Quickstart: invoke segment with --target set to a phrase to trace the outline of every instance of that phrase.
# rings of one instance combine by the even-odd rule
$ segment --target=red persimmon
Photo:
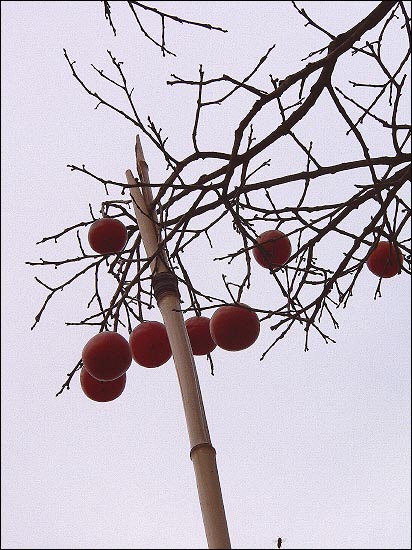
[[[128,341],[117,332],[106,331],[98,334],[91,338],[84,347],[82,353],[82,358],[84,367],[88,372],[92,376],[98,380],[105,381],[111,381],[123,375],[131,365],[132,357]]]
[[[149,368],[157,367],[167,362],[171,358],[172,354],[166,328],[163,323],[156,321],[146,321],[137,326],[130,334],[129,341],[133,358],[139,365]]]
[[[245,349],[252,345],[257,340],[260,330],[260,323],[257,315],[249,306],[239,303],[240,304],[228,305],[219,307],[214,313],[210,322],[210,329],[211,335],[214,341],[219,347],[228,351],[237,351]]]
[[[216,348],[216,344],[212,338],[210,332],[210,318],[203,316],[195,316],[186,320],[185,323],[193,354],[194,355],[205,355],[212,352]]]
[[[124,224],[120,220],[113,218],[102,218],[93,222],[89,229],[88,236],[88,240],[91,247],[94,251],[100,254],[111,254],[121,252],[125,247],[127,240],[127,230]]]
[[[282,232],[278,230],[270,230],[261,234],[257,239],[257,246],[253,250],[253,254],[256,261],[262,266],[268,269],[278,269],[287,262],[291,255],[291,244],[289,238]]]
[[[120,396],[124,389],[126,384],[126,373],[111,381],[104,381],[98,380],[91,376],[83,366],[80,373],[80,379],[81,387],[86,396],[95,401],[100,402],[106,402],[111,401]]]
[[[380,241],[370,254],[367,260],[367,266],[371,272],[379,277],[388,278],[392,277],[399,273],[403,262],[403,256],[399,249],[395,244],[384,241]]]

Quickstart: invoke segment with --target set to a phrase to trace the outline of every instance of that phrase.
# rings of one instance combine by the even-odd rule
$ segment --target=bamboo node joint
[[[161,295],[166,292],[172,292],[178,295],[178,290],[177,277],[171,272],[163,272],[153,275],[153,288],[155,297],[158,302]]]
[[[216,453],[216,451],[212,444],[208,442],[203,442],[192,447],[192,448],[190,451],[190,457],[192,460],[192,453],[201,447],[207,447],[213,450],[215,455]]]

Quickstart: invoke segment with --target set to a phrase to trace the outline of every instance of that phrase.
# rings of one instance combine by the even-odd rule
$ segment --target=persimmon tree
[[[108,50],[109,72],[92,64],[92,76],[64,49],[64,57],[76,83],[93,101],[93,107],[108,108],[133,125],[145,148],[156,148],[168,177],[149,184],[154,197],[150,209],[156,213],[161,240],[157,254],[165,254],[179,285],[184,314],[211,317],[217,307],[243,301],[258,315],[262,331],[273,332],[272,342],[262,355],[261,360],[298,324],[303,329],[303,349],[308,350],[310,334],[315,333],[327,343],[333,341],[331,331],[338,326],[338,310],[349,305],[351,296],[372,250],[382,240],[396,244],[403,257],[398,276],[410,276],[410,205],[409,201],[411,120],[409,111],[411,34],[409,10],[404,2],[386,1],[374,6],[363,20],[335,35],[314,20],[299,3],[292,3],[304,26],[314,27],[324,38],[324,48],[308,53],[302,43],[296,43],[306,65],[282,78],[270,72],[274,44],[265,52],[250,52],[252,70],[240,78],[227,73],[205,77],[206,69],[201,65],[191,79],[172,74],[166,85],[188,87],[196,91],[194,124],[186,129],[192,145],[183,159],[173,154],[173,136],[166,136],[154,117],[142,118],[132,93],[137,81],[120,59]],[[68,168],[100,182],[107,192],[108,201],[90,208],[90,217],[42,239],[38,244],[70,235],[79,242],[79,256],[57,261],[42,259],[27,264],[54,268],[63,264],[76,264],[79,270],[57,287],[35,278],[49,291],[32,327],[38,324],[45,309],[55,294],[89,272],[95,275],[86,317],[73,324],[96,326],[96,332],[115,331],[121,326],[131,334],[135,325],[149,319],[148,315],[155,303],[150,267],[153,257],[146,256],[128,192],[130,185],[86,168],[85,164],[68,164]],[[136,33],[142,33],[164,57],[176,55],[165,39],[167,26],[177,24],[199,27],[199,32],[228,32],[216,25],[187,20],[140,2],[127,1],[131,16],[136,23]],[[193,277],[193,266],[186,261],[184,252],[193,247],[212,251],[217,232],[238,244],[214,259],[222,265],[222,278],[213,284],[214,294]],[[104,216],[121,220],[128,229],[127,243],[121,252],[108,255],[94,253],[87,248],[87,230],[95,222],[97,209]],[[259,266],[254,257],[259,235],[268,230],[280,230],[291,242],[291,255],[281,267]],[[274,308],[259,308],[247,299],[254,269],[266,270],[282,301]],[[222,129],[216,116],[216,126],[203,129],[202,121],[207,109],[226,110],[235,94],[244,96],[245,108],[235,129]],[[329,136],[334,148],[316,154],[313,140],[300,137],[302,124],[315,119],[325,133],[332,117],[346,128],[342,134]],[[283,143],[291,157],[302,157],[301,169],[271,177],[273,146]],[[114,34],[122,31],[116,18],[117,3],[103,1],[104,15]],[[98,87],[103,82],[120,92],[127,103],[127,110],[113,104]],[[343,63],[354,72],[360,60],[366,68],[363,80],[348,78],[343,87],[340,72]],[[230,130],[230,148],[221,151],[214,148],[214,133]],[[117,287],[107,304],[99,292],[107,276],[114,279]],[[315,187],[320,180],[334,187],[333,200],[320,200]],[[387,146],[385,155],[375,155],[366,134],[370,132]],[[333,264],[321,253],[324,245],[340,247],[339,259]],[[144,21],[147,16],[158,18],[160,39],[148,32]],[[57,395],[69,388],[73,375],[83,367],[80,357]],[[345,157],[345,142],[356,143],[358,153],[352,157]],[[267,70],[266,87],[256,86],[255,76]],[[381,294],[382,279],[368,272],[376,281],[375,299]],[[346,185],[334,186],[334,179],[345,174]],[[226,276],[226,267],[236,264],[236,272]],[[396,44],[386,38],[396,29]],[[146,187],[140,178],[136,178],[136,186]],[[327,120],[323,112],[324,101],[328,106]],[[214,363],[208,354],[212,375]],[[262,125],[263,118],[272,122]]]

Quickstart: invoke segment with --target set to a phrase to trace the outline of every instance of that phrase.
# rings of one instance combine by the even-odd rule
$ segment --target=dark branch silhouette
[[[318,334],[325,343],[334,341],[329,332],[338,328],[337,309],[347,306],[373,246],[381,239],[396,243],[403,255],[402,276],[410,275],[411,241],[408,184],[411,180],[410,151],[411,123],[405,117],[407,97],[405,86],[410,74],[411,33],[409,16],[403,2],[386,1],[380,3],[360,22],[336,36],[320,25],[303,9],[292,3],[305,23],[317,29],[330,42],[316,52],[301,52],[310,63],[282,79],[269,74],[266,89],[254,85],[253,79],[276,49],[274,45],[256,61],[243,79],[224,74],[206,78],[203,65],[194,79],[186,79],[173,74],[167,85],[197,87],[193,127],[186,129],[194,147],[183,159],[175,158],[169,138],[151,117],[143,121],[133,100],[133,78],[127,74],[127,67],[108,50],[110,66],[115,69],[116,79],[92,64],[95,84],[90,83],[84,67],[78,66],[65,49],[64,56],[75,80],[99,107],[109,108],[134,126],[160,153],[170,174],[165,181],[150,183],[154,196],[151,208],[157,213],[161,240],[157,254],[165,252],[182,290],[182,311],[197,314],[211,312],[220,305],[240,300],[250,286],[254,265],[251,256],[257,245],[258,227],[281,229],[293,242],[292,254],[281,270],[268,270],[274,287],[283,299],[276,307],[270,304],[264,309],[248,304],[258,313],[261,323],[273,330],[273,340],[261,359],[298,324],[304,329],[304,350],[309,348],[309,334]],[[86,253],[83,244],[86,229],[95,219],[90,206],[91,217],[41,240],[57,240],[70,233],[79,242],[80,256],[57,261],[41,259],[29,265],[54,267],[78,263],[78,273],[57,286],[49,285],[36,278],[49,292],[32,328],[38,323],[46,306],[56,293],[87,272],[94,270],[94,286],[88,308],[95,307],[90,315],[75,324],[94,325],[101,331],[123,325],[131,333],[134,323],[144,320],[155,303],[149,266],[153,258],[146,258],[130,200],[124,196],[130,186],[81,165],[69,164],[69,168],[101,183],[107,192],[123,197],[103,202],[101,214],[120,218],[128,226],[128,243],[120,254],[107,257]],[[216,284],[213,296],[194,277],[193,272],[183,253],[192,247],[213,249],[215,230],[225,236],[232,230],[239,245],[213,260],[226,266],[235,262],[242,267],[239,279],[233,280],[222,271],[223,295]],[[301,138],[299,123],[317,109],[320,97],[329,101],[328,116],[345,123],[346,134],[335,137],[337,151],[346,138],[358,144],[356,158],[345,157],[343,144],[340,162],[315,153],[314,143]],[[235,94],[243,94],[251,100],[251,107],[239,122],[226,152],[202,148],[203,117],[207,109],[224,109]],[[166,20],[226,32],[218,27],[186,20],[130,0],[128,5],[142,33],[159,47],[163,56],[168,52],[164,36]],[[260,174],[271,166],[272,146],[277,142],[287,143],[291,154],[303,158],[300,171],[262,178]],[[354,67],[361,55],[374,71],[379,70],[380,81],[358,82],[355,78],[337,86],[341,58]],[[334,265],[326,264],[320,247],[333,238],[343,244],[341,259]],[[101,81],[111,84],[127,99],[127,110],[119,108],[97,90]],[[146,11],[161,19],[162,38],[158,41],[147,33],[141,19]],[[385,155],[374,156],[368,143],[365,126],[374,130],[387,145]],[[105,304],[98,291],[104,277],[113,277],[117,285],[110,302]],[[315,184],[326,181],[336,192],[333,200],[318,202]],[[270,113],[271,128],[257,131],[261,114]],[[390,46],[398,61],[389,67],[382,52]],[[396,26],[398,44],[386,45],[387,32]],[[110,2],[104,1],[105,15],[115,33]],[[336,186],[333,177],[338,174],[346,174],[347,184]],[[78,362],[60,391],[67,389],[74,374],[82,365]],[[382,279],[377,279],[375,298],[380,295]],[[293,188],[289,204],[285,190]],[[208,126],[207,133],[213,136],[214,128]],[[369,91],[368,100],[361,91]]]

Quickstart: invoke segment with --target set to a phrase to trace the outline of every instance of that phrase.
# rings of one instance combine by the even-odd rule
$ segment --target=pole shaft
[[[191,456],[194,467],[199,497],[208,545],[212,549],[230,549],[231,547],[219,479],[216,460],[216,452],[212,445],[201,445],[193,448],[192,447]]]
[[[210,437],[194,360],[183,317],[180,307],[180,299],[178,291],[167,290],[157,297],[158,305],[162,315],[168,335],[180,387],[191,448],[190,454],[194,468],[205,532],[209,548],[220,549],[227,549],[231,547],[216,461],[216,452],[211,443]],[[159,237],[155,222],[156,218],[154,211],[149,215],[149,205],[146,201],[150,200],[152,191],[148,187],[144,197],[138,187],[131,171],[126,170],[127,183],[132,186],[130,192],[143,243],[148,257],[153,256],[158,249]],[[136,153],[139,176],[144,179],[143,183],[149,183],[147,164],[145,163],[139,137],[136,139]],[[170,271],[165,255],[162,253],[150,263],[153,274]]]

